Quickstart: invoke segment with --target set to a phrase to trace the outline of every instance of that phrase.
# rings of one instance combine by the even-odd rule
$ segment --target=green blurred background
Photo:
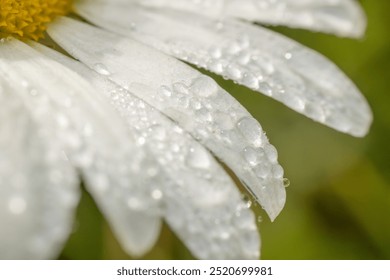
[[[365,0],[361,2],[366,11],[369,23],[365,38],[358,41],[305,31],[278,27],[274,29],[324,54],[333,61],[356,83],[368,100],[374,112],[374,123],[368,136],[360,139],[339,133],[306,118],[271,99],[214,76],[218,82],[240,101],[261,123],[271,141],[278,149],[280,162],[284,167],[291,184],[287,191],[287,203],[281,215],[272,224],[258,206],[253,206],[253,210],[264,218],[259,225],[262,238],[262,259],[390,259],[390,158],[389,154],[390,134],[390,96],[387,91],[390,84],[390,18],[387,13],[390,9],[390,1],[379,1]],[[75,230],[60,258],[64,259],[126,259],[130,257],[123,252],[90,197],[84,193],[78,212]],[[169,229],[165,226],[157,245],[144,259],[188,259],[192,258],[188,251]]]

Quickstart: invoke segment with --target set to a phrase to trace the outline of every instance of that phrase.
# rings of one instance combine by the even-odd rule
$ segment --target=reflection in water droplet
[[[201,76],[193,81],[191,88],[191,92],[192,91],[197,95],[203,97],[207,97],[215,95],[218,91],[218,87],[215,81],[213,80],[209,77],[205,76]]]
[[[292,53],[288,52],[287,51],[284,55],[285,59],[288,60],[289,60],[293,57]]]
[[[101,63],[96,63],[93,68],[96,72],[100,74],[106,76],[108,76],[112,73],[110,73],[105,65]]]
[[[161,200],[163,196],[163,194],[161,190],[157,189],[156,189],[154,190],[153,190],[151,195],[154,200]]]
[[[261,139],[262,133],[262,128],[258,122],[253,118],[249,117],[243,117],[237,124],[237,126],[240,131],[245,138],[256,147],[260,147],[262,144],[262,137]]]

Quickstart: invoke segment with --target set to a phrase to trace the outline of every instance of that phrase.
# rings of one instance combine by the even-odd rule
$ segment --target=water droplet
[[[263,178],[263,179],[269,176],[272,170],[271,166],[270,165],[266,163],[263,163],[255,167],[254,171],[255,171],[256,176],[260,177],[258,178]]]
[[[190,148],[189,152],[188,152],[186,161],[188,165],[192,167],[201,169],[205,169],[209,168],[211,164],[211,160],[209,154],[200,146],[195,146]]]
[[[249,88],[253,89],[257,89],[259,86],[259,82],[257,78],[253,74],[249,73],[245,73],[243,76],[242,83]]]
[[[205,108],[201,108],[195,112],[196,116],[197,119],[203,122],[211,122],[213,120],[212,117],[211,113]]]
[[[217,111],[214,115],[214,119],[219,129],[224,130],[228,130],[233,128],[234,126],[234,122],[231,118],[230,116],[223,112]]]
[[[161,200],[163,198],[163,194],[161,190],[157,189],[156,189],[152,191],[151,195],[154,200]]]
[[[283,178],[283,184],[285,188],[289,187],[290,185],[290,180],[287,178]]]
[[[277,164],[273,166],[273,176],[276,178],[283,178],[284,172],[284,171],[281,165]]]
[[[254,118],[250,117],[243,117],[237,124],[237,126],[240,131],[245,138],[256,147],[260,147],[262,144],[262,128],[260,125]]]
[[[263,217],[259,215],[257,218],[257,222],[260,223],[264,222],[263,221]]]
[[[266,144],[264,148],[265,153],[267,157],[272,163],[276,163],[277,161],[278,154],[276,148],[270,144]]]
[[[96,72],[100,74],[106,76],[108,76],[112,73],[110,73],[105,65],[101,63],[96,63],[93,68]]]
[[[209,77],[205,76],[201,76],[193,81],[191,88],[191,92],[192,91],[197,95],[203,97],[207,97],[215,95],[218,91],[218,86],[214,80]]]
[[[161,125],[154,125],[149,128],[149,129],[152,135],[155,139],[162,141],[166,139],[166,129]]]
[[[259,160],[257,153],[255,149],[251,147],[245,147],[243,151],[243,155],[245,159],[250,165],[254,166],[258,164],[258,160]]]
[[[268,96],[272,96],[273,93],[272,88],[267,82],[262,82],[260,83],[259,84],[259,90],[264,94]]]
[[[137,198],[133,197],[127,200],[127,206],[131,209],[136,211],[142,209],[142,206],[143,204],[141,200]]]
[[[179,82],[174,84],[173,85],[173,90],[178,94],[188,95],[189,94],[189,90],[187,86],[183,83]]]
[[[234,55],[239,53],[242,49],[239,43],[238,42],[234,42],[232,43],[228,46],[228,47],[226,51],[227,51],[227,53]]]
[[[284,55],[284,57],[286,60],[290,60],[293,56],[292,53],[288,52],[287,51]]]
[[[214,60],[209,60],[211,61],[208,61],[207,65],[210,70],[211,71],[216,73],[219,74],[223,73],[224,69],[224,67],[222,63],[218,61]]]
[[[231,79],[238,80],[240,80],[242,77],[242,72],[237,66],[233,65],[228,65],[227,69],[227,73]]]
[[[164,99],[168,97],[171,97],[172,96],[172,92],[169,87],[165,86],[161,86],[158,91],[159,95]]]

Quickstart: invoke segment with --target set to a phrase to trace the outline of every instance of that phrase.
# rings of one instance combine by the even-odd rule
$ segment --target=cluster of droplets
[[[230,95],[225,94],[211,78],[202,75],[189,81],[178,82],[170,86],[166,85],[161,86],[155,97],[164,112],[173,118],[181,120],[184,127],[198,140],[204,144],[223,160],[246,182],[245,176],[250,176],[247,185],[257,198],[264,197],[264,192],[272,192],[272,188],[277,184],[283,185],[283,168],[277,163],[277,151],[268,141],[259,123],[242,108],[235,101]],[[235,160],[224,157],[226,153],[233,154]],[[252,190],[255,183],[257,190]]]
[[[254,218],[249,209],[247,202],[240,200],[237,192],[225,186],[233,184],[224,172],[219,168],[206,150],[179,127],[167,119],[152,107],[135,97],[125,89],[118,87],[111,90],[109,95],[114,105],[123,117],[127,119],[129,125],[135,134],[145,139],[146,144],[170,176],[172,183],[160,184],[163,188],[154,190],[154,196],[164,199],[164,215],[168,222],[183,240],[190,240],[188,246],[200,254],[200,258],[214,258],[222,255],[228,258],[234,258],[239,250],[245,250],[240,255],[254,258],[258,247],[257,230],[253,222]],[[183,83],[176,83],[172,87],[162,86],[157,94],[159,98],[173,98],[173,103],[176,107],[178,100],[188,96],[190,90],[203,97],[211,96],[204,84],[209,80],[196,80],[189,88]],[[239,244],[235,242],[230,242],[230,247],[225,245],[228,240],[240,240]],[[220,208],[224,205],[229,205],[230,209]],[[208,239],[204,235],[205,229],[207,229]],[[202,106],[196,106],[198,111]],[[245,239],[239,236],[245,234]],[[190,106],[182,103],[183,107]],[[195,101],[201,104],[200,100]]]
[[[230,79],[237,83],[276,99],[291,108],[306,115],[315,120],[327,124],[340,130],[347,132],[352,130],[349,118],[357,121],[361,119],[355,112],[352,105],[345,108],[345,104],[356,103],[358,107],[362,100],[359,96],[347,96],[339,95],[338,99],[323,93],[336,90],[333,88],[327,89],[326,80],[320,85],[309,81],[314,77],[307,77],[307,69],[302,66],[308,54],[310,59],[319,60],[318,63],[328,63],[323,59],[310,53],[303,48],[283,38],[279,37],[266,30],[245,26],[239,22],[207,21],[200,26],[206,34],[216,37],[220,36],[218,43],[205,47],[188,39],[177,36],[173,36],[162,39],[157,47],[183,60],[221,75],[226,79]],[[264,1],[260,6],[277,4],[272,1]],[[280,41],[279,45],[271,42],[276,40]],[[264,43],[266,37],[270,39]]]

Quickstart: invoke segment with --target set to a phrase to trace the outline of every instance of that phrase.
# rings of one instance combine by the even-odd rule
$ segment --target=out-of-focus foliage
[[[390,1],[360,1],[367,12],[369,23],[365,38],[359,41],[337,38],[332,36],[285,28],[275,29],[324,54],[332,60],[356,83],[368,100],[374,112],[374,123],[368,136],[362,139],[358,139],[339,133],[319,124],[315,123],[268,98],[214,76],[217,81],[231,93],[261,122],[271,141],[278,148],[280,161],[292,185],[288,189],[287,204],[281,215],[272,224],[256,204],[252,209],[265,218],[259,225],[262,237],[262,259],[390,259],[390,106],[390,95],[387,91],[390,78],[390,37],[388,31],[390,24],[390,18],[387,14],[390,9]],[[69,259],[117,259],[130,258],[121,249],[90,198],[85,194],[79,209],[77,225],[61,257]],[[163,231],[159,243],[145,258],[150,259],[186,259],[192,257],[167,227]]]

